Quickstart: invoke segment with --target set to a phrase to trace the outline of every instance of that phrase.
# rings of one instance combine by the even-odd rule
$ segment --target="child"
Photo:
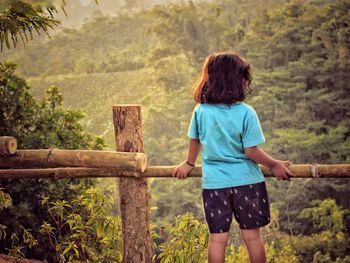
[[[199,153],[202,148],[202,195],[205,217],[209,229],[208,262],[212,263],[225,262],[225,251],[229,235],[229,231],[233,214],[240,227],[240,234],[248,250],[250,262],[255,263],[266,262],[266,256],[260,230],[260,228],[270,223],[270,210],[264,175],[263,175],[257,163],[267,166],[279,180],[289,180],[289,176],[295,176],[287,167],[291,162],[274,159],[257,146],[265,141],[258,117],[254,109],[249,105],[243,102],[250,92],[249,85],[252,79],[250,71],[250,65],[235,53],[215,53],[208,56],[205,61],[201,78],[196,86],[194,97],[198,104],[194,109],[189,127],[188,135],[190,139],[187,160],[183,162],[174,169],[173,175],[180,179],[185,179],[194,166]]]

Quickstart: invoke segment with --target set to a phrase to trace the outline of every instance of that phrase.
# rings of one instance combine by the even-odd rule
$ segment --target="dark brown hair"
[[[231,52],[226,52],[224,53],[214,53],[209,55],[204,62],[202,74],[195,86],[194,97],[195,101],[199,103],[206,103],[213,104],[218,103],[231,104],[239,101],[243,101],[251,91],[249,86],[252,80],[251,71],[251,66],[245,60],[235,53]]]

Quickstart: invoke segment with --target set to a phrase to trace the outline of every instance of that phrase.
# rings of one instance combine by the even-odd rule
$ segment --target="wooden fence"
[[[150,195],[148,191],[147,178],[152,177],[158,178],[171,177],[174,166],[147,166],[147,160],[144,150],[142,133],[141,112],[140,105],[114,105],[112,109],[115,133],[116,151],[71,150],[53,149],[17,150],[16,141],[13,137],[0,137],[0,179],[53,178],[51,179],[101,177],[119,177],[120,206],[122,222],[123,240],[123,262],[151,262],[151,244],[149,210],[149,201]],[[350,164],[297,164],[289,167],[292,172],[296,174],[296,178],[350,178]],[[201,177],[201,166],[193,168],[188,177]],[[273,176],[268,167],[260,166],[264,175],[269,178]]]

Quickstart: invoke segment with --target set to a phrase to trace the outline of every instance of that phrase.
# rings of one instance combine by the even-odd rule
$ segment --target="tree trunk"
[[[151,262],[151,242],[149,220],[149,201],[150,196],[148,192],[147,178],[129,178],[119,178],[120,205],[122,220],[123,242],[123,262],[128,263],[147,263]],[[144,149],[142,133],[141,108],[139,105],[113,105],[113,119],[115,131],[116,150],[128,152],[144,152]]]

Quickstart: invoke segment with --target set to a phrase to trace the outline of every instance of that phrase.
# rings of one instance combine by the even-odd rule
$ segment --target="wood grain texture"
[[[34,168],[57,167],[83,167],[106,168],[114,168],[122,170],[136,171],[141,172],[145,170],[147,162],[146,155],[143,153],[131,153],[111,151],[83,150],[44,149],[37,149],[33,150],[18,150],[14,155],[8,156],[0,156],[0,168]]]
[[[0,156],[7,156],[16,153],[17,147],[17,141],[15,137],[9,136],[0,136]]]
[[[127,263],[132,262],[145,263],[151,262],[151,244],[149,214],[149,198],[147,178],[119,178],[120,203],[120,207],[122,218],[123,242],[123,262]],[[144,152],[144,147],[142,134],[141,107],[138,105],[113,105],[113,119],[115,131],[116,151],[133,152]]]
[[[148,166],[143,173],[132,170],[125,170],[118,168],[100,168],[78,167],[37,168],[31,169],[0,169],[0,179],[27,179],[50,178],[54,179],[73,178],[96,177],[122,177],[126,178],[135,177],[170,178],[172,177],[172,173],[176,166]],[[350,178],[350,164],[299,164],[288,167],[296,176],[290,178],[316,178],[314,179],[323,178]],[[201,166],[197,166],[189,173],[188,177],[202,177]],[[264,166],[260,166],[261,169],[265,177],[274,177],[269,169]]]

